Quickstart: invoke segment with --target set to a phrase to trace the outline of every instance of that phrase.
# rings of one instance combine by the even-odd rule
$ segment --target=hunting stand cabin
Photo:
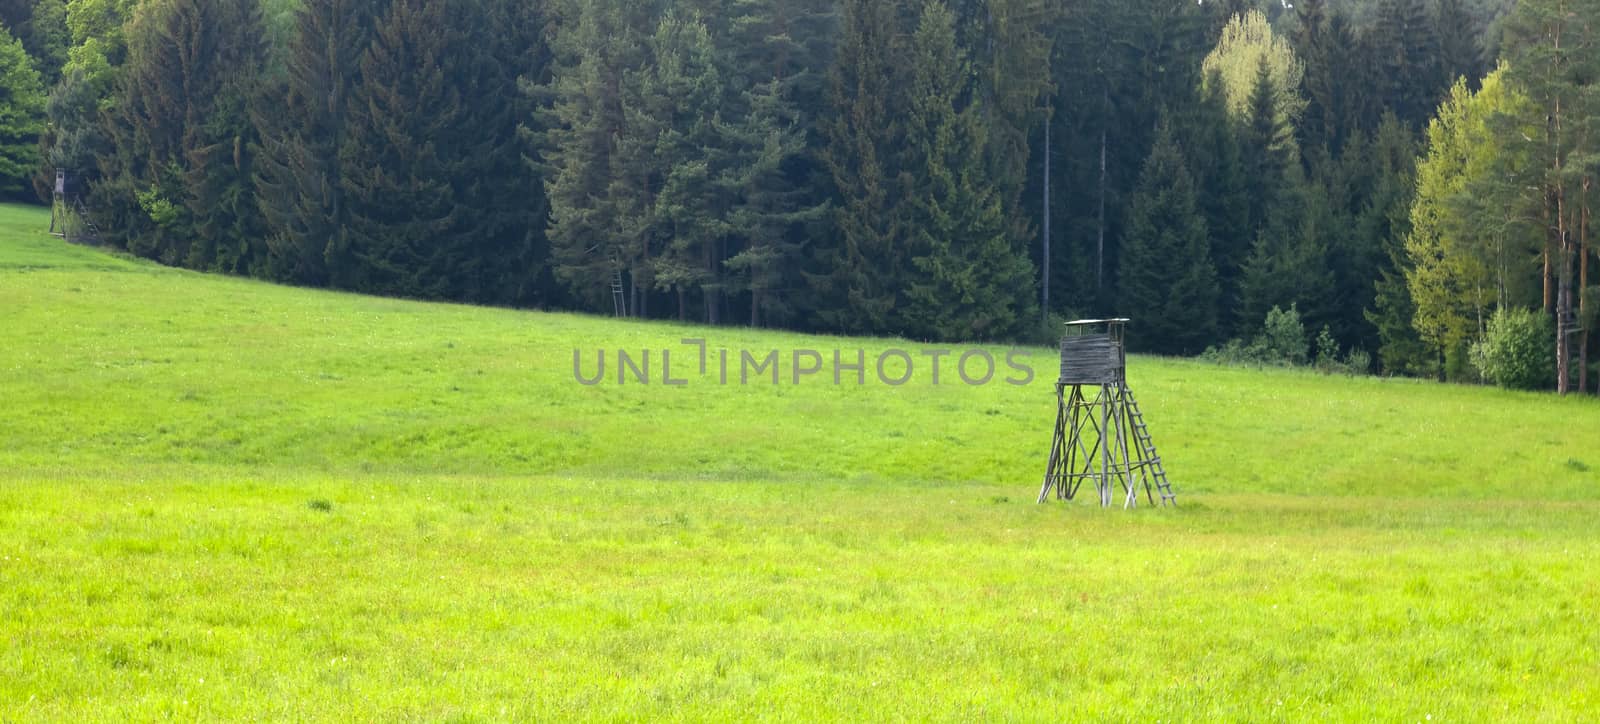
[[[1175,505],[1175,498],[1141,412],[1126,379],[1125,328],[1128,318],[1070,321],[1060,347],[1060,376],[1056,385],[1057,415],[1047,469],[1038,502],[1045,503],[1053,490],[1057,498],[1071,501],[1084,481],[1093,481],[1101,506],[1110,508],[1119,489],[1123,496],[1125,508],[1137,507],[1140,487],[1151,505]]]

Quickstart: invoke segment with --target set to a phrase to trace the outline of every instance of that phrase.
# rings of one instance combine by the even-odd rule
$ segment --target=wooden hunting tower
[[[1102,507],[1110,507],[1119,488],[1124,497],[1124,508],[1136,507],[1141,486],[1150,504],[1157,505],[1154,492],[1160,492],[1160,505],[1175,505],[1175,497],[1132,391],[1126,384],[1124,334],[1127,318],[1069,321],[1060,349],[1060,377],[1056,385],[1057,416],[1047,469],[1038,501],[1043,504],[1053,490],[1059,499],[1072,500],[1083,482],[1093,480]]]

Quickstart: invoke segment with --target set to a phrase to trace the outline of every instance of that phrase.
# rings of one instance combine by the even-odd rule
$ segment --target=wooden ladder
[[[1125,404],[1128,417],[1135,435],[1135,441],[1142,459],[1135,465],[1142,471],[1147,471],[1156,484],[1156,488],[1161,497],[1161,505],[1176,505],[1176,497],[1171,487],[1160,458],[1138,405],[1130,388],[1124,385]]]
[[[614,312],[616,317],[627,317],[626,297],[620,265],[614,262],[612,268],[612,274],[610,282],[614,305]]]

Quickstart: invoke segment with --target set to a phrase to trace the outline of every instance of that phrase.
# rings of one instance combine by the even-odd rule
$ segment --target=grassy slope
[[[1600,458],[1593,446],[1600,404],[1411,382],[1213,368],[1185,362],[1136,358],[1131,374],[1184,505],[1179,511],[1102,512],[1085,506],[1033,505],[1052,413],[1048,351],[1034,350],[1030,386],[931,384],[925,369],[905,387],[834,385],[826,374],[800,385],[721,386],[694,373],[685,387],[574,383],[572,349],[674,348],[676,377],[693,355],[683,336],[734,349],[922,346],[426,304],[293,289],[154,267],[62,245],[37,232],[47,220],[35,209],[0,208],[0,626],[0,718],[310,715],[459,717],[554,714],[669,716],[767,715],[1081,717],[1131,709],[1136,715],[1481,717],[1504,711],[1564,718],[1600,708]]]

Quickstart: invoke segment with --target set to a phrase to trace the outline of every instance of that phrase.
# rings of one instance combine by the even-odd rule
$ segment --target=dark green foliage
[[[1431,375],[1435,373],[1436,356],[1429,353],[1412,324],[1414,308],[1406,282],[1407,256],[1403,242],[1411,227],[1409,215],[1415,187],[1416,142],[1392,114],[1386,116],[1369,148],[1366,198],[1358,214],[1354,237],[1378,245],[1375,269],[1364,278],[1351,276],[1349,284],[1370,284],[1373,289],[1371,303],[1363,313],[1371,331],[1362,344],[1376,348],[1383,372],[1391,374]]]
[[[256,271],[264,255],[258,214],[249,192],[254,131],[245,108],[256,90],[265,53],[259,15],[252,0],[174,0],[145,13],[129,42],[128,57],[111,112],[105,114],[105,130],[116,152],[99,157],[101,179],[94,187],[94,208],[101,217],[100,226],[133,253],[177,265],[239,273]]]
[[[1279,114],[1266,60],[1259,66],[1242,132],[1249,226],[1253,235],[1249,253],[1241,267],[1239,281],[1239,320],[1262,319],[1272,307],[1298,304],[1314,323],[1326,323],[1332,315],[1333,301],[1328,297],[1332,287],[1328,263],[1329,240],[1340,230],[1325,188],[1304,176],[1294,156],[1293,130]]]
[[[723,264],[730,275],[729,286],[749,295],[749,325],[794,321],[801,313],[799,289],[804,282],[798,271],[805,236],[822,232],[829,209],[816,189],[807,184],[806,153],[816,139],[806,131],[820,109],[827,40],[832,20],[831,3],[819,0],[800,3],[776,0],[738,0],[729,35],[734,48],[735,67],[752,70],[735,75],[720,132],[729,160],[718,181],[731,197],[727,223],[730,254]]]
[[[1298,0],[1295,13],[1300,22],[1294,38],[1295,52],[1305,65],[1304,87],[1307,104],[1299,129],[1302,148],[1309,149],[1325,148],[1334,158],[1340,155],[1346,141],[1368,121],[1376,104],[1371,85],[1372,75],[1371,66],[1344,13],[1328,6],[1327,0]]]
[[[725,282],[719,243],[727,232],[722,212],[726,201],[714,186],[714,175],[721,167],[711,152],[720,145],[717,112],[725,90],[707,26],[696,16],[683,17],[668,12],[645,44],[645,61],[638,70],[624,75],[624,125],[628,130],[617,142],[618,173],[614,182],[624,189],[620,222],[649,264],[654,289],[674,294],[679,319],[686,318],[689,293],[700,295],[709,322],[716,323]]]
[[[588,309],[609,309],[609,282],[613,274],[628,271],[632,289],[630,312],[642,316],[651,286],[650,249],[639,243],[639,221],[623,211],[647,205],[649,199],[629,198],[614,180],[622,164],[616,148],[633,131],[624,123],[623,72],[637,66],[643,53],[639,17],[621,0],[583,2],[560,19],[567,27],[556,36],[552,74],[548,83],[528,88],[542,103],[535,140],[541,157],[536,169],[543,175],[550,206],[549,239],[554,275],[571,289],[572,296]]]
[[[611,313],[615,280],[628,314],[948,339],[1025,338],[1036,325],[1042,221],[1050,215],[1049,311],[1137,317],[1136,346],[1189,354],[1225,334],[1248,338],[1271,308],[1292,306],[1341,350],[1377,349],[1385,371],[1426,375],[1440,366],[1416,339],[1404,266],[1415,140],[1450,76],[1483,72],[1482,38],[1496,36],[1502,0],[1400,0],[1176,3],[1109,0],[883,0],[269,0],[162,0],[133,13],[128,0],[97,0],[76,6],[68,29],[62,0],[0,0],[0,11],[47,78],[63,70],[46,104],[45,164],[25,163],[35,189],[48,191],[54,168],[66,169],[113,242],[163,262],[381,293],[518,305],[558,304]],[[1202,83],[1200,66],[1228,15],[1250,8],[1264,9],[1303,65],[1304,114],[1289,113],[1263,68],[1245,113],[1228,112],[1221,82]]]
[[[1253,234],[1249,225],[1250,199],[1240,138],[1227,111],[1220,77],[1214,77],[1182,128],[1178,129],[1180,147],[1195,183],[1196,204],[1203,218],[1210,241],[1211,263],[1215,268],[1217,280],[1217,327],[1219,331],[1237,330],[1243,322],[1237,316],[1242,269],[1249,252]]]
[[[31,178],[39,161],[39,136],[44,126],[44,95],[40,80],[21,43],[0,29],[0,197],[21,198],[26,191],[31,195]]]
[[[1465,78],[1474,89],[1490,64],[1485,62],[1486,55],[1479,41],[1483,33],[1479,21],[1471,14],[1466,0],[1435,0],[1435,20],[1439,42],[1439,64],[1447,85],[1459,78]]]
[[[1241,156],[1243,165],[1247,203],[1245,231],[1251,239],[1258,237],[1266,227],[1272,214],[1280,209],[1291,171],[1292,130],[1276,111],[1276,93],[1271,79],[1269,67],[1264,58],[1258,69],[1241,135]]]
[[[931,0],[925,7],[911,46],[912,72],[906,127],[906,154],[902,164],[910,267],[904,271],[904,307],[898,313],[897,332],[918,338],[952,340],[999,339],[1015,336],[1032,321],[1031,269],[1025,252],[1012,242],[1004,212],[1004,192],[994,178],[985,172],[984,153],[990,142],[977,98],[981,86],[975,86],[966,53],[956,45],[952,14],[939,0]]]
[[[883,0],[843,0],[841,7],[840,39],[829,75],[829,111],[820,125],[827,144],[821,155],[838,195],[834,236],[818,248],[819,273],[810,276],[817,302],[816,321],[828,328],[852,332],[880,333],[892,331],[902,273],[909,265],[897,179],[900,172],[896,158],[904,144],[903,109],[895,103],[903,97],[905,61],[896,3]]]
[[[1175,3],[1131,3],[1114,0],[1085,0],[1058,4],[1051,65],[1053,124],[1052,202],[1054,207],[1051,298],[1058,309],[1069,307],[1087,314],[1118,314],[1114,280],[1124,221],[1132,192],[1152,143],[1157,121],[1165,108],[1176,119],[1192,106],[1198,90],[1200,63],[1215,40],[1207,37],[1207,16],[1213,4]],[[1193,171],[1198,178],[1208,174],[1197,165]],[[1035,155],[1043,151],[1037,140],[1033,147]]]
[[[307,0],[295,15],[295,29],[288,48],[284,78],[262,95],[255,114],[262,133],[255,183],[258,202],[267,226],[268,274],[276,279],[320,286],[329,282],[325,256],[330,247],[337,248],[349,216],[344,200],[342,158],[349,135],[348,127],[353,86],[357,83],[357,67],[368,41],[374,16],[381,6],[378,0]]]
[[[1496,310],[1489,322],[1484,338],[1470,349],[1473,361],[1486,380],[1511,389],[1547,389],[1555,385],[1552,372],[1555,368],[1553,324],[1550,318],[1534,310],[1514,308]]]
[[[334,285],[369,292],[493,303],[517,303],[530,296],[525,280],[535,277],[533,223],[525,210],[510,205],[528,192],[504,194],[502,187],[525,177],[509,174],[515,152],[514,79],[502,71],[488,28],[494,16],[471,10],[464,0],[395,0],[375,25],[372,40],[360,62],[360,75],[349,110],[348,143],[340,148],[341,183],[349,216],[345,233],[337,237],[327,256]]]
[[[67,15],[67,0],[37,0],[25,25],[20,26],[12,25],[34,63],[46,85],[52,85],[61,77],[63,68],[67,62],[71,40],[66,21]]]
[[[1246,318],[1261,318],[1273,306],[1299,305],[1308,321],[1318,325],[1326,323],[1333,317],[1336,310],[1331,294],[1334,280],[1329,271],[1329,237],[1336,233],[1336,220],[1329,207],[1325,191],[1296,177],[1291,177],[1276,210],[1256,238],[1243,270],[1241,284],[1241,314]]]
[[[1368,50],[1374,73],[1376,95],[1381,107],[1392,111],[1403,122],[1414,127],[1422,126],[1433,112],[1439,100],[1449,87],[1446,68],[1442,62],[1438,27],[1427,9],[1426,0],[1379,0],[1368,40]]]
[[[1047,30],[1060,9],[1051,0],[969,0],[952,6],[966,6],[972,22],[957,19],[958,45],[967,55],[976,81],[971,90],[984,137],[982,153],[984,168],[998,192],[1007,224],[1007,233],[1014,239],[1031,239],[1036,226],[1024,212],[1023,198],[1029,171],[1029,131],[1044,120],[1043,103],[1051,79],[1039,69],[1048,67],[1052,47]]]
[[[1139,334],[1132,339],[1135,348],[1168,354],[1196,354],[1216,338],[1218,289],[1205,220],[1197,208],[1195,188],[1170,130],[1164,123],[1145,167],[1131,207],[1119,274],[1121,298],[1128,314],[1139,321]]]

